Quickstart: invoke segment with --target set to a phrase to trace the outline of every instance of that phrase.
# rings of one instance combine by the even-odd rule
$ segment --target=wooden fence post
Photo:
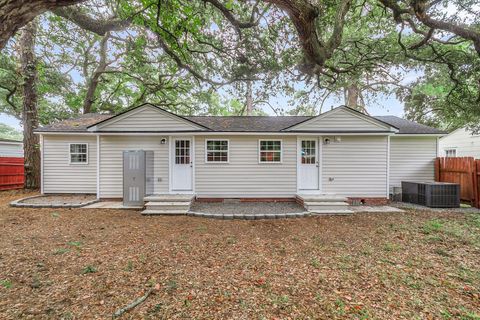
[[[440,159],[438,156],[435,160],[434,165],[434,177],[435,181],[439,182],[440,180]]]

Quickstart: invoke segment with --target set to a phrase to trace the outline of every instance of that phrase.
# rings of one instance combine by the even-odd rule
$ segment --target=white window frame
[[[75,142],[73,143],[69,143],[68,150],[69,160],[69,164],[72,165],[88,165],[89,161],[89,147],[88,143],[82,142]],[[72,162],[72,157],[71,159],[72,154],[84,154],[82,153],[72,153],[71,150],[71,145],[78,145],[81,144],[86,145],[86,162]]]
[[[282,139],[259,139],[258,142],[258,163],[261,164],[279,164],[283,163],[283,143]],[[265,142],[263,141],[279,141],[280,143],[280,161],[261,161],[261,151],[262,153],[261,146],[261,142]],[[269,150],[265,150],[263,151],[267,151]]]
[[[444,148],[445,153],[445,157],[457,157],[457,149],[455,148],[446,148],[445,150]],[[449,154],[447,153],[453,151],[454,151],[455,155],[451,156],[447,155]]]
[[[206,139],[205,142],[205,163],[208,164],[228,164],[230,161],[230,140],[228,139]],[[227,161],[208,161],[208,156],[207,151],[208,153],[207,146],[208,142],[210,142],[211,141],[226,141],[227,143]]]

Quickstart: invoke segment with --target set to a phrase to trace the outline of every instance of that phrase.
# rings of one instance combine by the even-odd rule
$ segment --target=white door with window
[[[193,170],[192,143],[192,139],[188,138],[175,138],[173,142],[172,163],[173,163],[172,170],[172,191],[193,191]]]
[[[300,153],[298,159],[299,157],[299,190],[319,190],[319,145],[318,143],[319,139],[315,138],[310,139],[300,139],[298,143],[300,144],[298,149]]]

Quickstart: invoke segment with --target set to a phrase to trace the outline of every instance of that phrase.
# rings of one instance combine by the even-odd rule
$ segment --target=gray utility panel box
[[[452,183],[440,182],[416,182],[402,181],[402,201],[421,205],[434,208],[456,208],[460,207],[460,185]]]
[[[130,150],[126,151],[123,151],[123,202],[124,206],[144,206],[144,196],[153,194],[154,190],[154,172],[153,168],[154,162],[154,155],[153,151],[137,150]]]

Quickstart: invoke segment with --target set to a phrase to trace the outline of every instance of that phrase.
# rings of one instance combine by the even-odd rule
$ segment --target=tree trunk
[[[345,101],[345,105],[351,108],[356,109],[358,109],[357,108],[359,104],[359,90],[357,85],[356,84],[352,84],[345,88],[344,87]]]
[[[92,112],[92,106],[95,100],[95,95],[102,73],[106,70],[107,64],[106,60],[107,56],[109,33],[107,33],[102,39],[100,43],[100,47],[99,52],[100,58],[99,63],[92,76],[88,83],[87,93],[86,94],[83,105],[83,112],[84,114]]]
[[[31,21],[37,16],[48,10],[58,7],[66,6],[78,3],[86,0],[2,0],[0,3],[0,51],[4,48],[7,42],[16,32],[20,28],[24,26]]]
[[[253,107],[254,109],[253,102],[253,98],[252,81],[248,80],[246,82],[247,87],[246,92],[246,114],[247,116],[251,116],[253,113]]]
[[[25,26],[21,33],[19,41],[21,72],[23,80],[23,110],[22,117],[24,133],[24,137],[23,141],[24,145],[25,183],[25,188],[30,189],[37,189],[40,184],[40,160],[39,137],[33,133],[38,126],[37,101],[36,83],[37,81],[37,64],[34,50],[35,46],[36,27],[36,22],[32,21]]]

